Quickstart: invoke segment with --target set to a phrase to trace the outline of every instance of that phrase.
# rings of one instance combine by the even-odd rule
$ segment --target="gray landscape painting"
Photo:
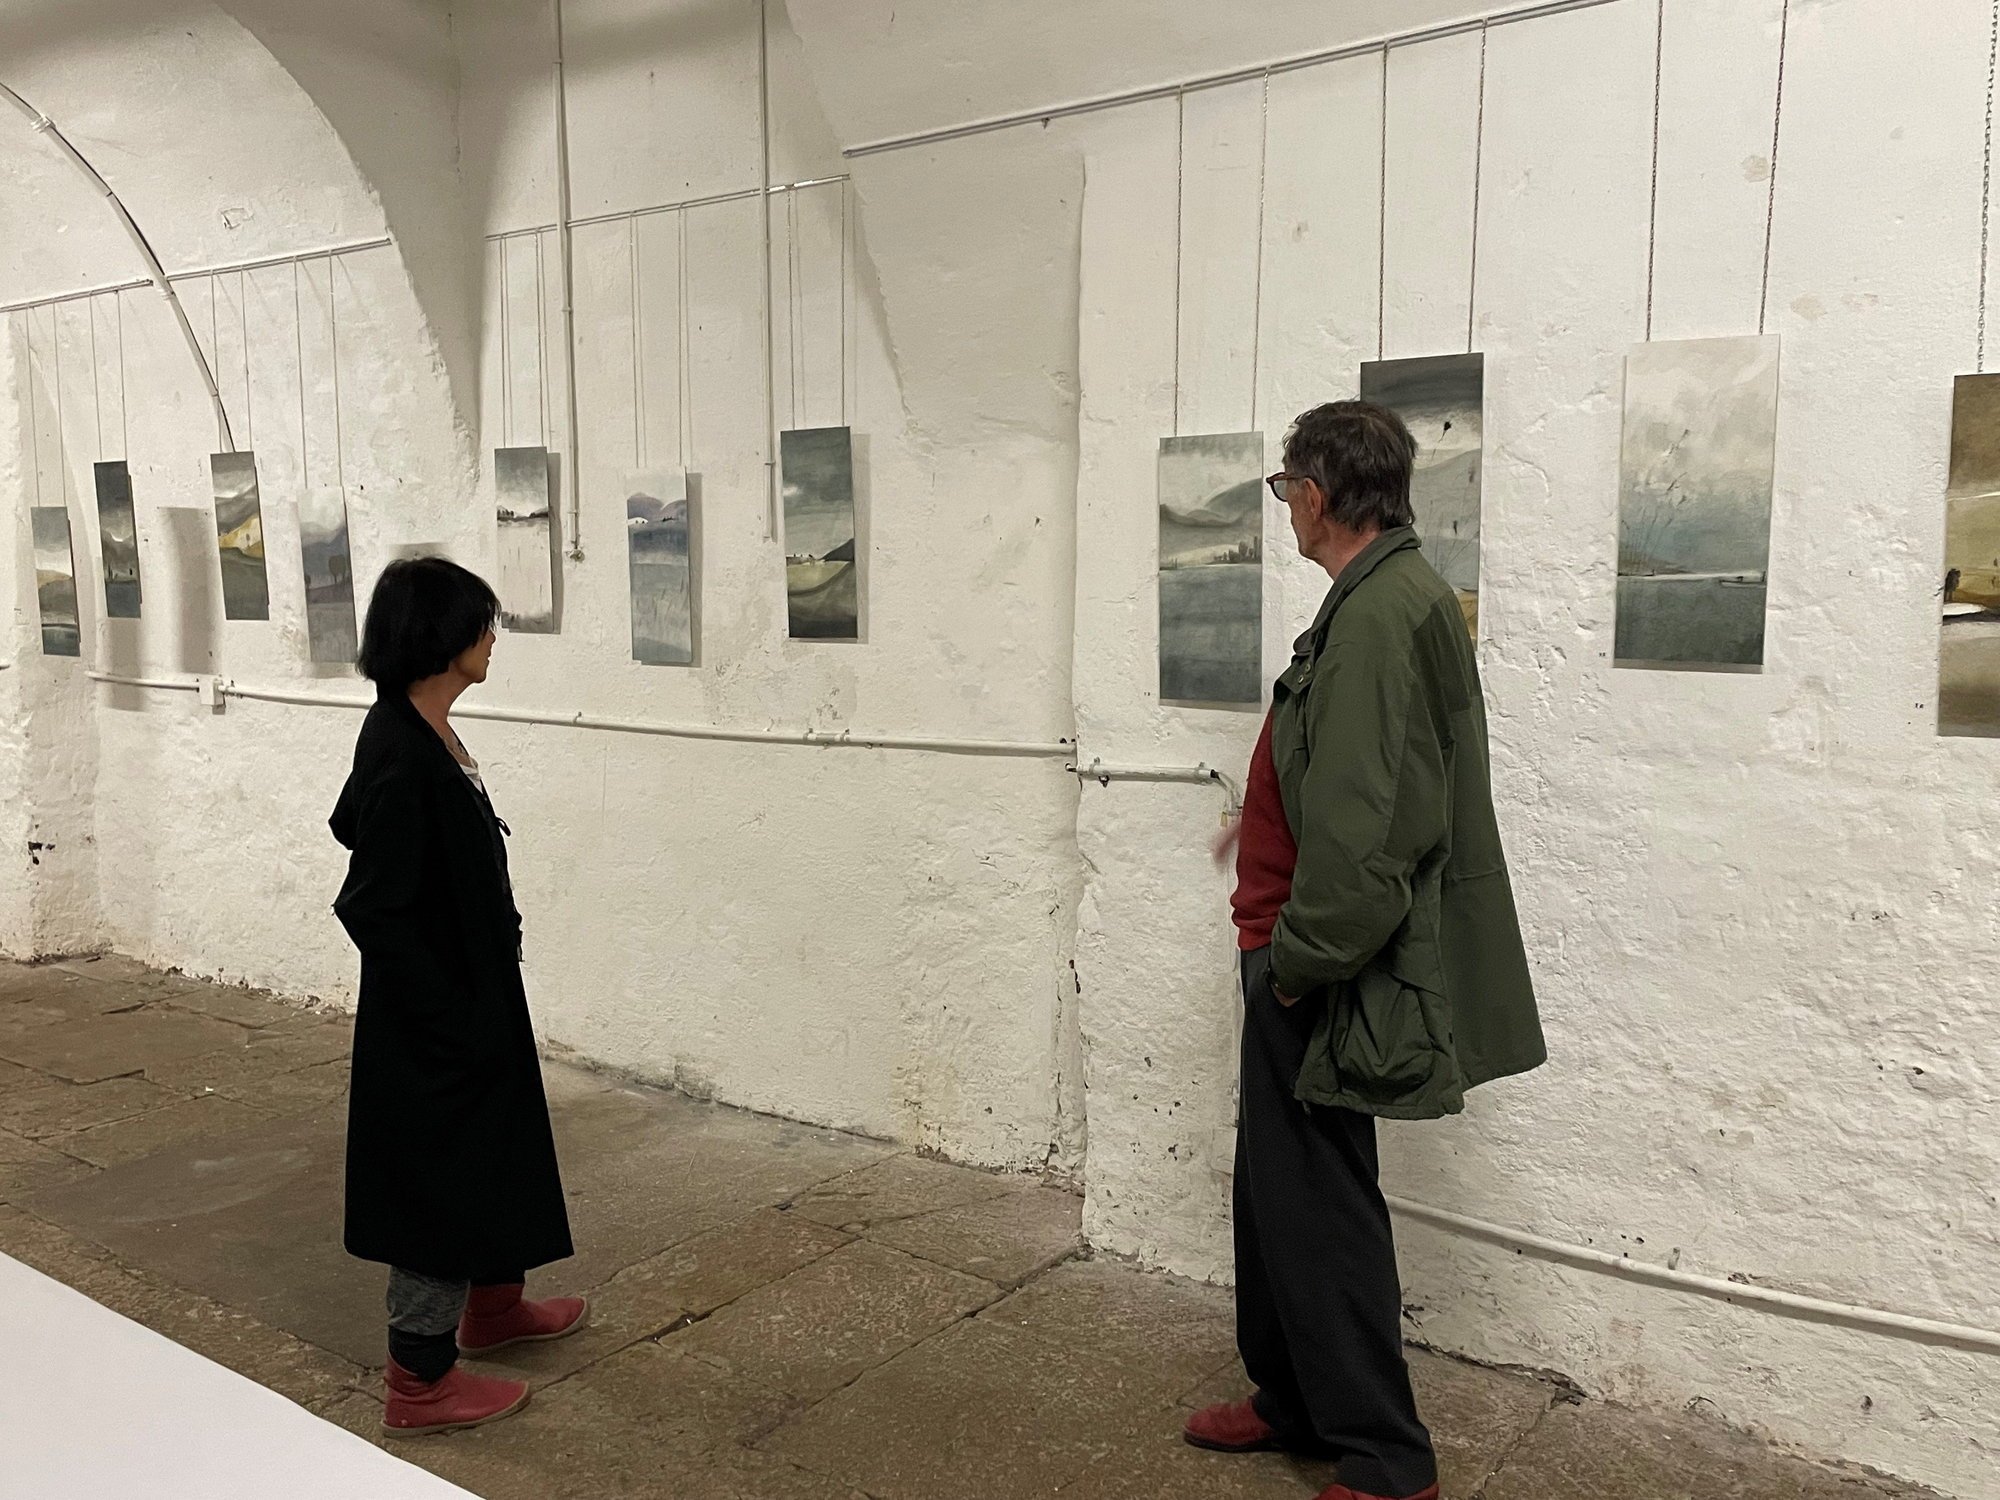
[[[43,654],[51,656],[80,657],[80,626],[69,516],[64,506],[31,507],[31,525]]]
[[[141,613],[141,577],[131,481],[125,461],[98,461],[94,466],[107,618],[139,618]]]
[[[300,536],[311,659],[319,663],[353,663],[358,653],[352,567],[344,491],[336,487],[309,488],[299,506]]]
[[[1760,669],[1763,659],[1778,386],[1778,338],[1771,336],[1649,343],[1634,347],[1627,359],[1622,447],[1615,656],[1619,665],[1731,670]]]
[[[2000,374],[1973,374],[1955,380],[1946,503],[1944,574],[1940,591],[1942,620],[1938,717],[1938,732],[1948,736],[2000,737]]]
[[[683,471],[635,473],[627,478],[627,511],[633,659],[648,664],[695,665],[697,642],[696,581],[696,544],[688,477]]]
[[[551,508],[551,471],[548,450],[540,445],[495,449],[494,466],[498,531],[498,573],[496,588],[506,629],[527,633],[553,633],[556,629],[555,584],[555,546]]]
[[[1263,438],[1259,432],[1162,438],[1158,463],[1159,596],[1159,686],[1163,702],[1234,707],[1259,705],[1262,695]]]
[[[269,602],[259,484],[253,453],[242,451],[210,456],[224,611],[226,619],[263,621],[269,619]]]
[[[851,437],[848,427],[782,431],[780,444],[789,635],[799,639],[857,640],[860,636],[856,530]]]
[[[1469,632],[1476,638],[1480,560],[1483,421],[1483,353],[1366,362],[1361,366],[1360,391],[1362,399],[1392,408],[1403,418],[1419,446],[1410,490],[1416,525],[1426,558],[1455,591]]]

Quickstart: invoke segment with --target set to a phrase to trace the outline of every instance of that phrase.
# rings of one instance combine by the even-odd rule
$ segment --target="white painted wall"
[[[1385,224],[1380,60],[1365,59],[1115,111],[852,161],[853,184],[774,200],[778,418],[855,426],[869,555],[867,640],[851,647],[786,641],[778,549],[766,537],[760,222],[749,200],[576,231],[581,560],[566,564],[564,633],[504,640],[488,703],[694,723],[1042,740],[1072,735],[1107,761],[1243,766],[1256,716],[1163,708],[1154,700],[1153,473],[1160,435],[1258,425],[1272,450],[1295,411],[1351,390],[1367,357],[1486,350],[1489,433],[1482,646],[1503,815],[1555,1056],[1543,1073],[1482,1092],[1461,1120],[1384,1131],[1390,1191],[1562,1239],[1821,1296],[2000,1328],[1990,1005],[1992,853],[1979,835],[1987,749],[1930,734],[1949,378],[1972,363],[1987,10],[1974,0],[1793,2],[1769,309],[1784,352],[1769,664],[1757,677],[1614,672],[1609,665],[1621,358],[1644,331],[1655,7],[1625,1],[1491,33],[1482,133],[1476,35],[1397,52],[1389,67]],[[515,827],[532,996],[552,1044],[745,1105],[917,1140],[969,1161],[1082,1170],[1095,1242],[1195,1275],[1224,1276],[1234,966],[1223,879],[1206,859],[1222,797],[1198,786],[1077,785],[1051,762],[737,745],[476,723],[467,730]],[[381,2],[339,39],[307,4],[129,9],[0,5],[2,73],[97,152],[172,266],[394,231],[400,247],[337,261],[341,453],[363,583],[398,546],[425,541],[492,565],[486,452],[503,441],[566,443],[555,240],[477,241],[554,217],[546,8]],[[11,953],[104,941],[153,960],[306,993],[346,994],[353,961],[325,909],[341,865],[321,823],[343,773],[351,713],[90,688],[35,655],[23,508],[8,529],[0,784],[7,797],[0,945]],[[1735,1422],[1976,1495],[1993,1493],[1993,1362],[1549,1268],[1411,1225],[1403,1243],[1416,1335],[1475,1356],[1562,1368],[1592,1390],[1649,1405],[1706,1401]],[[1257,14],[1172,0],[968,7],[945,0],[790,0],[771,8],[773,179],[837,173],[840,144],[1286,55],[1471,12],[1462,2],[1267,0]],[[232,412],[244,407],[242,296],[278,618],[272,627],[219,623],[205,558],[207,417],[163,308],[128,293],[122,416],[96,310],[106,453],[129,433],[153,610],[137,629],[86,627],[107,666],[360,690],[306,665],[290,522],[302,471],[289,270],[221,283],[214,339]],[[608,214],[756,184],[756,11],[746,0],[568,0],[575,212]],[[1780,0],[1667,0],[1654,315],[1661,338],[1755,331]],[[619,482],[636,457],[699,473],[706,527],[703,665],[683,672],[627,662]],[[99,207],[0,122],[0,301],[131,274]],[[37,350],[63,349],[65,450],[82,562],[94,558],[90,316],[76,305],[37,324]],[[306,463],[332,478],[335,408],[323,262],[303,280]],[[1265,640],[1274,669],[1324,588],[1271,508]],[[21,865],[23,816],[71,832],[61,867]],[[30,488],[17,421],[0,425],[0,485]],[[1475,146],[1480,194],[1476,304],[1471,307]],[[31,405],[13,340],[10,412]]]

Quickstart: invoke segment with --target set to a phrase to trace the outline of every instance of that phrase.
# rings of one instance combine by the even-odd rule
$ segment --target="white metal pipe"
[[[580,533],[579,432],[572,248],[571,181],[568,133],[564,32],[562,0],[552,0],[555,48],[554,74],[558,239],[565,401],[565,436],[568,448],[563,465],[567,505],[570,559],[580,562],[584,556]],[[538,340],[546,337],[546,329],[538,329]]]
[[[253,271],[391,246],[395,242],[388,235],[309,250],[214,265],[185,268],[167,273],[169,281],[180,281]],[[141,277],[40,297],[0,304],[0,314],[50,306],[149,286],[153,284],[149,278]]]
[[[200,684],[196,679],[151,678],[109,673],[93,670],[86,670],[84,675],[88,680],[103,684],[164,691],[196,692]]]
[[[1189,92],[1260,80],[1269,75],[1380,53],[1387,49],[1436,41],[1501,26],[1616,3],[1612,0],[1543,0],[1537,3],[1452,22],[1377,36],[1367,40],[1170,83],[1122,91],[868,142],[844,149],[843,155],[849,159],[913,147],[935,144],[1022,125],[1035,124],[1145,102],[1170,99]]]
[[[1625,1279],[1675,1288],[1739,1305],[1750,1305],[1817,1322],[1830,1323],[1983,1353],[2000,1354],[2000,1332],[1992,1330],[1813,1297],[1634,1260],[1388,1195],[1390,1208],[1408,1217],[1544,1259],[1609,1273]]]
[[[1120,765],[1094,759],[1087,763],[1075,761],[1068,768],[1074,775],[1106,785],[1115,780],[1212,784],[1223,790],[1227,801],[1227,811],[1232,815],[1241,809],[1242,801],[1240,786],[1228,774],[1202,763],[1191,766],[1155,765]]]
[[[35,108],[5,84],[0,84],[0,94],[22,111],[34,131],[47,137],[107,203],[147,267],[149,281],[160,290],[171,308],[209,396],[217,422],[219,442],[223,451],[236,451],[228,416],[211,366],[198,341],[183,306],[155,252],[120,198],[90,162],[72,145],[50,117]]]
[[[631,219],[757,198],[760,190],[754,187],[671,202],[572,218],[571,227],[587,227],[620,222]],[[773,185],[761,190],[769,196],[850,181],[848,173]],[[538,224],[487,233],[483,238],[489,243],[551,232],[557,227],[553,224]]]

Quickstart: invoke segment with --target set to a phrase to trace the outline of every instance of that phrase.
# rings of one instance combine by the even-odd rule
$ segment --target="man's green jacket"
[[[1461,1111],[1466,1089],[1540,1065],[1547,1057],[1492,802],[1484,708],[1474,653],[1455,594],[1423,558],[1416,532],[1404,526],[1381,534],[1343,570],[1274,690],[1272,751],[1286,817],[1299,848],[1293,888],[1272,935],[1270,975],[1276,990],[1322,1009],[1294,1090],[1302,1101],[1395,1118],[1430,1118]]]

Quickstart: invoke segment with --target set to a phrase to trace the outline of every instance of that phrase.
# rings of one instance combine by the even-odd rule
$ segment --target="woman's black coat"
[[[352,771],[329,824],[353,856],[334,910],[362,954],[348,1121],[345,1244],[350,1254],[442,1278],[478,1280],[529,1269],[574,1253],[537,1054],[520,971],[520,919],[511,896],[501,829],[487,802],[404,693],[384,693],[369,713],[357,741]]]

